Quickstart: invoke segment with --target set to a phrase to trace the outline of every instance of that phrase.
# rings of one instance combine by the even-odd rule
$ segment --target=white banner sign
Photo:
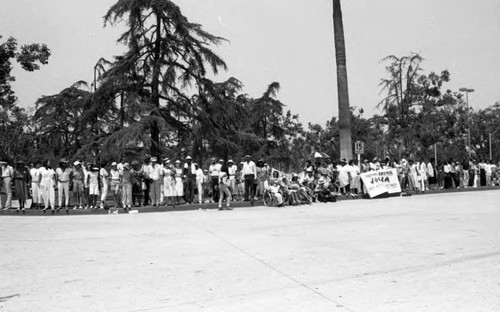
[[[398,177],[396,169],[386,169],[388,170],[369,171],[371,172],[362,173],[361,176],[362,180],[370,198],[376,197],[386,193],[392,194],[401,192],[401,188]]]

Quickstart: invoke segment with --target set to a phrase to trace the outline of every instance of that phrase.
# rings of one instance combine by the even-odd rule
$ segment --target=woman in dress
[[[16,195],[19,201],[18,213],[21,209],[24,215],[25,213],[25,204],[28,196],[28,192],[27,185],[29,178],[29,173],[23,161],[18,161],[16,167],[14,171],[14,179],[15,189]]]
[[[172,205],[174,207],[175,207],[176,193],[176,184],[175,173],[173,169],[172,168],[171,163],[169,159],[164,159],[163,176],[163,191],[164,195],[165,205],[168,206],[170,200]]]
[[[175,183],[176,181],[175,188],[175,196],[177,204],[180,204],[183,196],[184,196],[183,181],[182,177],[183,175],[183,167],[182,169],[180,160],[176,160],[175,163],[174,173],[175,175]]]
[[[50,208],[52,214],[54,214],[55,202],[55,193],[54,189],[56,184],[55,183],[55,172],[52,168],[50,161],[46,161],[45,166],[40,168],[40,183],[41,192],[44,204],[43,212]]]
[[[350,181],[348,168],[345,159],[342,159],[337,167],[338,173],[338,179],[341,192],[345,195],[349,195],[350,193]]]

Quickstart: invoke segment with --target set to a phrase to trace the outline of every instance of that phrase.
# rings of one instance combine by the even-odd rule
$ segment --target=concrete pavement
[[[287,311],[500,311],[500,191],[441,194],[373,200],[343,201],[337,203],[281,208],[254,207],[223,211],[214,210],[103,216],[83,215],[70,217],[47,217],[0,216],[0,311]]]

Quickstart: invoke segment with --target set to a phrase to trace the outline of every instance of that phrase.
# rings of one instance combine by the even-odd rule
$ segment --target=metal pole
[[[490,132],[489,137],[489,157],[490,155],[489,159],[492,160],[492,135]]]
[[[467,113],[467,128],[468,152],[468,160],[470,161],[471,156],[471,152],[470,135],[470,125],[469,114],[470,116],[469,109],[469,103],[468,96],[469,92],[467,91],[466,90],[466,95]]]
[[[434,150],[435,158],[434,156],[435,160],[434,166],[437,166],[437,143],[433,144],[435,145],[435,152]]]

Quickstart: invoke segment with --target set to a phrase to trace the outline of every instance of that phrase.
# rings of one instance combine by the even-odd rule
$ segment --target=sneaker
[[[218,207],[218,210],[223,210],[222,206],[220,204]]]
[[[233,208],[232,207],[228,205],[226,208],[228,210],[233,210]]]

